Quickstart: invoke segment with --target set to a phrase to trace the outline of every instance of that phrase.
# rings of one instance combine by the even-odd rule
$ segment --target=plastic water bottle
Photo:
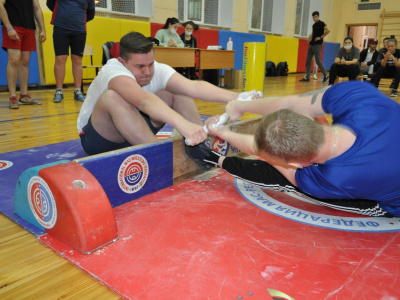
[[[230,37],[228,42],[227,45],[227,50],[233,50],[233,45],[232,38]]]

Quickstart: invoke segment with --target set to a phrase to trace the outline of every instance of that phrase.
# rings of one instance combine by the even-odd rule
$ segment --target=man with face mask
[[[168,18],[162,29],[158,30],[155,36],[155,37],[159,42],[159,46],[170,47],[178,47],[183,48],[184,44],[177,32],[178,27],[179,29],[180,23],[178,19],[173,17],[174,18]]]
[[[361,51],[360,54],[360,63],[361,73],[367,77],[369,73],[371,75],[374,71],[374,67],[378,57],[378,52],[376,49],[378,43],[377,39],[373,38],[368,40],[368,48]]]
[[[330,69],[330,73],[329,84],[330,85],[334,84],[338,76],[339,77],[347,77],[351,80],[356,80],[358,75],[360,74],[360,68],[358,63],[360,56],[360,52],[358,48],[353,46],[353,38],[349,36],[344,39],[344,46],[339,49],[336,56],[335,60]]]

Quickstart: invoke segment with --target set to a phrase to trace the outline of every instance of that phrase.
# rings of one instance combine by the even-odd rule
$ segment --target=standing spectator
[[[159,42],[159,46],[170,47],[178,47],[182,48],[185,46],[179,35],[177,33],[177,29],[179,28],[180,24],[179,20],[177,18],[173,17],[167,19],[165,24],[162,29],[158,30],[155,36],[155,37]]]
[[[69,53],[69,48],[71,48],[71,57],[75,90],[74,95],[74,99],[78,101],[84,101],[85,97],[81,91],[82,77],[83,72],[82,65],[82,59],[86,41],[86,23],[94,18],[95,12],[95,4],[94,0],[76,0],[72,1],[66,0],[47,0],[47,7],[53,12],[51,24],[54,24],[53,35],[53,39],[55,55],[55,62],[54,71],[56,82],[56,92],[53,101],[60,102],[64,99],[63,92],[63,86],[65,75],[65,66]]]
[[[191,21],[187,21],[187,22],[183,24],[185,31],[180,36],[180,37],[184,44],[186,48],[197,48],[197,40],[192,34],[194,30],[198,30],[199,27],[195,23]],[[188,78],[194,80],[192,79],[197,80],[198,76],[196,74],[195,69],[194,67],[191,67],[187,68],[177,68],[177,71],[184,76]]]
[[[9,107],[12,109],[18,109],[20,104],[41,104],[41,100],[33,100],[28,93],[29,63],[31,51],[36,51],[35,28],[35,19],[40,27],[39,39],[42,43],[46,40],[46,36],[43,15],[38,0],[16,0],[12,1],[0,0],[0,17],[2,25],[2,29],[3,41],[2,45],[3,49],[7,51],[8,59],[6,73],[9,92]],[[18,100],[16,93],[17,78],[19,79],[20,87],[20,96]]]
[[[323,41],[324,37],[329,34],[330,30],[328,28],[326,24],[319,19],[319,11],[313,11],[312,15],[314,22],[312,32],[308,39],[309,46],[307,54],[306,65],[306,74],[304,78],[299,81],[310,81],[311,65],[313,55],[318,66],[321,70],[323,74],[323,82],[327,81],[329,77],[324,65],[321,61],[321,53]]]
[[[366,76],[370,74],[374,73],[374,67],[378,57],[378,52],[376,49],[378,43],[378,39],[372,38],[374,39],[368,39],[368,48],[361,51],[360,54],[360,65],[361,73]]]
[[[378,88],[381,78],[395,78],[392,91],[390,96],[397,97],[397,90],[399,85],[400,79],[400,49],[396,49],[397,45],[397,40],[393,38],[388,40],[387,45],[388,49],[386,53],[380,54],[377,63],[379,67],[376,74],[371,81]]]
[[[330,73],[329,84],[330,85],[334,84],[337,76],[342,77],[349,77],[349,80],[356,80],[356,79],[360,72],[360,66],[359,68],[358,63],[360,56],[360,52],[358,48],[353,46],[353,41],[352,37],[347,36],[344,40],[344,46],[339,49],[336,56],[335,60],[330,69]]]

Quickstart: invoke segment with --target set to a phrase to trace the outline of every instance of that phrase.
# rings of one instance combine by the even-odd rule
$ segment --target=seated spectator
[[[379,52],[378,56],[379,58],[379,54],[384,54],[386,53],[388,48],[387,45],[388,40],[392,38],[396,38],[394,37],[396,36],[392,35],[389,37],[384,38],[383,43],[384,47],[380,49],[379,48]],[[393,80],[390,86],[391,90],[392,88],[393,90],[394,86],[395,81]],[[375,72],[376,72],[378,68],[377,64],[374,71]]]
[[[361,51],[360,54],[360,66],[361,72],[364,76],[368,76],[368,74],[370,74],[374,73],[374,68],[376,61],[378,57],[378,52],[376,49],[378,43],[378,39],[372,38],[374,39],[368,39],[368,48]]]
[[[387,49],[387,43],[390,38],[391,37],[385,37],[383,40],[383,45],[384,47],[379,49],[378,53],[381,54],[382,54],[386,53]]]
[[[335,60],[330,69],[329,84],[330,85],[334,84],[337,77],[347,77],[351,80],[355,80],[360,72],[360,66],[359,68],[358,63],[360,56],[360,52],[358,48],[353,46],[353,41],[352,37],[347,36],[344,40],[344,46],[339,49],[336,56]]]
[[[187,22],[183,24],[185,31],[180,36],[181,39],[186,47],[191,48],[197,48],[197,39],[192,35],[193,31],[198,30],[199,26],[195,24],[195,23],[191,21],[187,21]],[[198,77],[193,66],[189,68],[178,68],[176,69],[179,73],[188,78],[191,79],[197,80],[199,78]]]
[[[179,20],[177,18],[173,17],[167,19],[165,24],[162,29],[158,30],[155,36],[155,37],[159,42],[159,46],[170,47],[179,47],[183,48],[184,44],[180,37],[177,33],[177,29],[179,28],[180,24]]]
[[[377,64],[379,67],[376,74],[371,81],[378,88],[381,78],[395,78],[392,91],[390,96],[397,97],[397,90],[399,85],[400,79],[400,49],[397,49],[397,40],[393,38],[388,40],[387,45],[388,48],[385,54],[380,54],[377,61]]]

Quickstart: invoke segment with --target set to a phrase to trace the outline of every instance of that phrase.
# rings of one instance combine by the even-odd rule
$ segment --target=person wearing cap
[[[185,31],[180,36],[181,39],[184,44],[184,47],[193,48],[197,48],[197,39],[191,34],[196,30],[198,30],[199,26],[197,25],[192,21],[188,21],[182,24],[184,28]],[[184,76],[190,79],[196,80],[199,78],[196,74],[194,66],[189,68],[177,68],[177,71]]]
[[[376,50],[378,42],[379,41],[375,38],[370,38],[372,39],[368,39],[368,48],[361,51],[360,54],[360,70],[362,75],[368,76],[368,74],[370,74],[374,73],[374,68],[376,61],[378,57],[378,51]]]

